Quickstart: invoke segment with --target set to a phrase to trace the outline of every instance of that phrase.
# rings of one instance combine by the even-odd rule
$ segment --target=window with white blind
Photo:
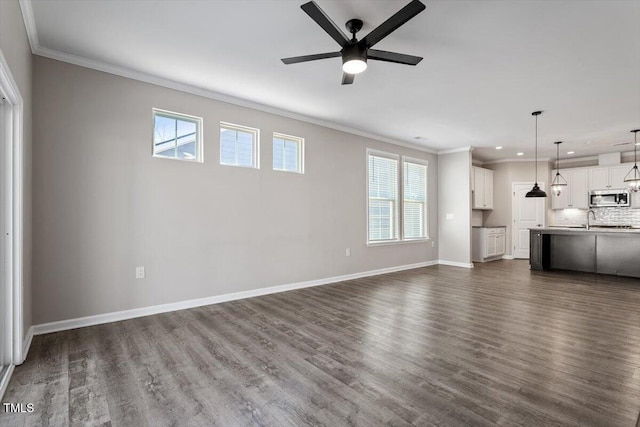
[[[427,165],[419,161],[403,159],[403,238],[407,240],[414,239],[427,239]]]
[[[398,239],[398,169],[399,159],[395,156],[385,153],[369,152],[368,157],[368,242],[390,241]]]
[[[273,133],[273,170],[300,173],[304,173],[304,140],[301,138],[277,133]]]
[[[367,213],[368,235],[368,243],[379,243],[399,241],[423,240],[428,238],[427,214],[427,161],[372,150],[368,150],[367,157],[368,191],[368,209]]]
[[[201,133],[202,125],[202,118],[157,109],[153,109],[153,119],[154,123],[153,140],[153,157],[202,162],[202,137]]]
[[[254,168],[259,168],[258,158],[259,130],[252,128],[221,122],[220,127],[220,164],[225,165],[238,166]]]

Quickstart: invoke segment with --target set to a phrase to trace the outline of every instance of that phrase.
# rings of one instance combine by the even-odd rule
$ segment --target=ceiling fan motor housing
[[[359,43],[350,43],[342,49],[342,58],[343,64],[349,61],[354,60],[361,60],[367,63],[367,47]]]

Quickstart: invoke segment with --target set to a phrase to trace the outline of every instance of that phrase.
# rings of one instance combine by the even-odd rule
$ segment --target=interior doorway
[[[546,205],[546,198],[525,198],[526,193],[530,191],[534,183],[523,183],[520,182],[512,184],[512,254],[514,258],[529,259],[529,229],[545,227],[546,223],[545,209]],[[544,191],[545,187],[545,183],[539,183],[540,188]]]
[[[8,368],[10,360],[10,354],[7,354],[10,347],[10,332],[9,327],[11,319],[6,315],[11,312],[10,302],[8,298],[10,294],[7,279],[7,253],[6,248],[7,244],[6,215],[5,213],[8,207],[6,197],[6,181],[4,173],[0,173],[0,276],[0,377]],[[7,131],[5,123],[5,106],[6,102],[4,97],[0,96],[0,164],[0,168],[4,171],[6,163]]]
[[[0,397],[3,395],[13,368],[24,361],[24,343],[22,295],[23,213],[23,100],[2,51],[0,51],[0,227],[0,362],[2,366],[0,372]]]

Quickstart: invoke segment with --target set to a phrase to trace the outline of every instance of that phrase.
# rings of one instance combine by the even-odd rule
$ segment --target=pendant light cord
[[[535,182],[537,185],[537,151],[538,133],[538,128],[537,123],[538,119],[538,115],[535,115],[535,162],[534,166],[535,172]]]
[[[634,163],[636,167],[637,165],[637,134],[638,130],[634,131]]]

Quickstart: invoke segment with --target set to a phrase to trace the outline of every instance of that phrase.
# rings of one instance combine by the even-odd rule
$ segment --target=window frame
[[[305,141],[304,138],[286,134],[278,132],[273,132],[272,137],[272,168],[274,171],[291,173],[304,174],[304,145]],[[298,147],[297,159],[298,161],[298,167],[295,171],[283,169],[276,168],[273,156],[273,140],[276,138],[296,143]]]
[[[402,236],[402,240],[407,242],[412,241],[424,241],[429,240],[429,236],[428,217],[429,219],[428,210],[429,206],[428,193],[429,195],[428,188],[428,160],[407,156],[401,156],[402,169],[401,173],[402,179],[401,187],[402,201],[402,221],[401,226]],[[409,238],[405,238],[404,235],[405,230],[404,215],[405,191],[404,178],[404,167],[405,163],[410,163],[423,166],[425,167],[425,193],[424,212],[423,214],[425,237]]]
[[[184,161],[194,163],[204,163],[203,130],[203,118],[201,117],[171,111],[157,108],[152,108],[152,136],[151,140],[152,156],[153,158]],[[155,145],[155,134],[156,116],[158,115],[167,118],[172,119],[193,122],[196,124],[196,135],[195,148],[196,154],[194,159],[189,159],[177,157],[169,157],[156,154]]]
[[[218,138],[219,142],[219,164],[223,166],[238,167],[250,169],[260,169],[260,131],[258,128],[254,128],[247,126],[235,124],[228,122],[220,121],[219,126],[219,134]],[[252,165],[243,165],[239,164],[223,163],[222,158],[222,142],[221,137],[223,128],[226,129],[249,133],[253,135],[252,154],[253,160]],[[237,150],[236,152],[236,163],[237,161]]]
[[[366,190],[365,198],[366,230],[366,246],[379,246],[392,244],[415,243],[423,243],[430,240],[429,233],[428,211],[429,207],[428,193],[429,175],[429,164],[428,160],[397,154],[375,149],[367,148],[365,159],[366,164],[365,168]],[[398,161],[397,180],[397,189],[398,201],[396,209],[397,215],[396,221],[397,227],[396,231],[397,235],[395,239],[374,240],[370,240],[369,227],[370,222],[369,207],[369,159],[371,155],[381,157],[392,159]],[[426,169],[424,227],[426,236],[418,238],[404,238],[404,196],[405,192],[404,179],[404,164],[405,162],[423,165]]]
[[[394,243],[400,242],[401,232],[402,232],[400,222],[399,220],[402,214],[400,208],[401,194],[396,190],[397,199],[395,209],[395,218],[393,218],[393,225],[396,237],[391,239],[370,240],[370,205],[369,207],[370,198],[369,175],[370,175],[369,164],[370,157],[373,156],[385,158],[397,161],[398,166],[396,171],[397,175],[396,179],[399,187],[400,172],[401,162],[400,155],[372,149],[367,149],[366,162],[366,241],[367,245],[376,245]]]

